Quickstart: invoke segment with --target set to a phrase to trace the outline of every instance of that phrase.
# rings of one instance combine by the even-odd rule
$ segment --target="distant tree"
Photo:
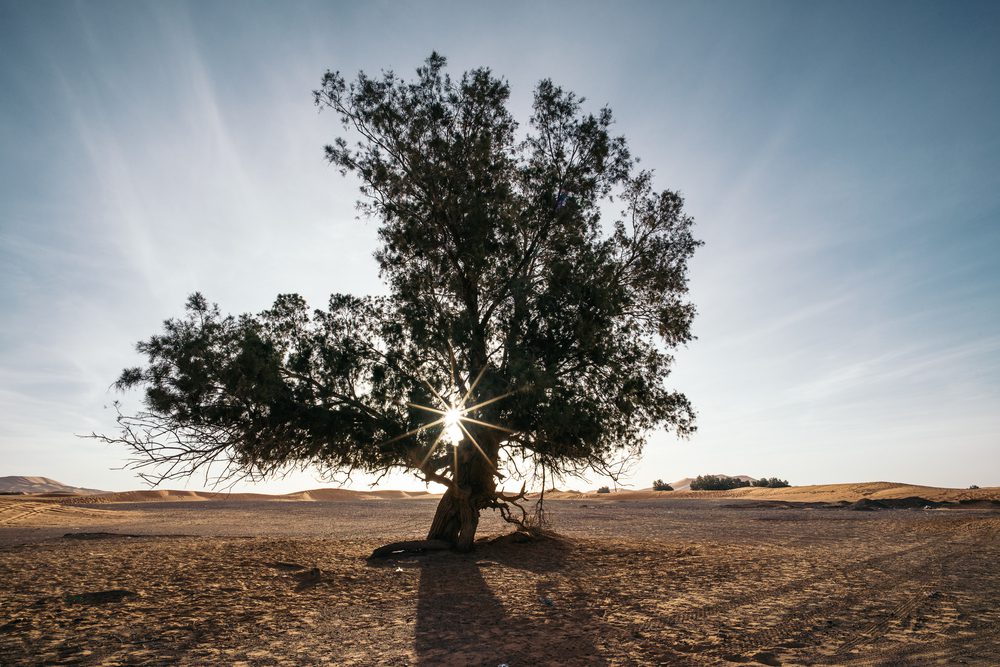
[[[981,488],[977,485],[973,484],[968,487],[970,491],[971,490],[975,490]]]
[[[668,483],[664,482],[661,478],[653,482],[653,491],[674,491],[673,487]]]
[[[453,80],[445,71],[445,58],[433,53],[410,82],[387,72],[348,83],[339,73],[327,72],[314,102],[340,119],[345,133],[325,149],[328,162],[360,180],[361,210],[378,221],[380,244],[374,255],[390,292],[386,298],[333,294],[325,310],[310,310],[301,296],[285,293],[263,313],[227,316],[199,293],[189,298],[184,318],[167,320],[163,331],[138,345],[148,364],[123,371],[116,386],[145,388],[144,411],[119,415],[120,436],[96,436],[131,447],[152,482],[176,478],[221,463],[220,479],[267,477],[295,465],[314,465],[329,473],[409,471],[446,487],[428,534],[464,550],[472,546],[481,509],[495,508],[513,522],[523,494],[503,494],[496,487],[521,461],[561,476],[592,470],[613,476],[621,460],[639,454],[649,429],[668,428],[683,436],[695,430],[689,400],[665,387],[674,348],[690,340],[694,306],[686,300],[688,261],[697,247],[680,194],[654,191],[652,172],[638,170],[624,139],[611,135],[612,112],[585,113],[582,99],[545,79],[537,86],[527,131],[522,134],[508,109],[509,85],[482,67]],[[622,211],[616,219],[604,217],[612,200]]]
[[[600,494],[609,494],[611,489],[607,486],[602,486],[597,489],[597,493]]]
[[[750,482],[742,480],[738,478],[725,476],[707,475],[703,476],[699,475],[690,485],[691,490],[728,490],[750,486]]]
[[[777,488],[781,488],[790,486],[788,481],[775,477],[769,478],[762,478],[752,481],[752,486],[757,487]]]

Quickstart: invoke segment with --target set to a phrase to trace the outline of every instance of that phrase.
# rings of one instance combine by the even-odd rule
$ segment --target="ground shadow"
[[[589,614],[584,600],[573,600],[572,595],[555,593],[552,582],[566,579],[570,566],[566,559],[568,544],[559,540],[545,540],[523,543],[501,540],[496,542],[479,542],[472,554],[441,553],[414,559],[413,565],[420,568],[415,633],[415,654],[419,665],[521,665],[557,662],[587,665],[606,665],[607,661],[600,655],[593,641],[597,623]],[[498,597],[497,592],[510,586],[513,593]]]

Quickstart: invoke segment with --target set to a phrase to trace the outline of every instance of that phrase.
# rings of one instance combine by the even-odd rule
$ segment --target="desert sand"
[[[90,494],[103,493],[103,491],[67,485],[47,477],[35,476],[0,476],[0,493],[22,493],[26,494],[55,493],[66,495],[79,494]]]
[[[75,498],[0,496],[0,664],[299,664],[416,665],[848,664],[853,665],[1000,664],[1000,513],[987,501],[1000,500],[1000,489],[952,490],[879,483],[720,492],[625,492],[548,500],[554,537],[521,543],[503,537],[510,529],[487,511],[472,554],[433,553],[416,557],[369,561],[366,557],[381,543],[423,537],[437,500],[401,494],[306,493],[280,502],[238,496],[198,498],[143,492]],[[946,508],[858,511],[835,503],[912,496],[957,503]]]
[[[892,482],[866,482],[858,483],[797,486],[782,488],[746,487],[724,491],[693,491],[689,490],[655,491],[651,488],[636,490],[623,489],[604,494],[593,492],[565,491],[546,492],[546,498],[571,499],[615,499],[644,500],[674,498],[704,499],[732,498],[797,502],[852,503],[863,499],[876,500],[892,500],[916,497],[935,502],[959,503],[963,502],[1000,500],[1000,488],[959,489],[934,487]]]

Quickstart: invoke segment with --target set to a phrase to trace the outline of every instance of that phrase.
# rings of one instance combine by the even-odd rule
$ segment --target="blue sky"
[[[525,121],[533,85],[545,76],[615,111],[618,128],[662,186],[682,191],[705,244],[692,265],[692,296],[699,309],[695,342],[679,353],[670,384],[688,393],[699,411],[700,431],[687,442],[654,432],[632,484],[714,472],[788,477],[794,484],[889,480],[949,486],[1000,485],[1000,260],[1000,4],[963,2],[422,3],[2,2],[0,9],[0,475],[46,475],[74,485],[120,490],[139,486],[131,472],[118,470],[127,453],[73,435],[111,429],[110,400],[138,401],[107,389],[122,367],[138,362],[132,346],[180,311],[186,295],[198,289],[230,312],[260,311],[279,293],[296,291],[318,306],[330,292],[381,293],[374,260],[375,222],[356,219],[356,185],[322,162],[322,148],[339,130],[332,116],[316,113],[310,94],[326,69],[409,72],[434,49],[448,56],[453,71],[486,64],[511,81],[513,111]],[[299,473],[257,488],[279,492],[318,485],[311,473]],[[399,476],[387,486],[419,489],[419,482]]]

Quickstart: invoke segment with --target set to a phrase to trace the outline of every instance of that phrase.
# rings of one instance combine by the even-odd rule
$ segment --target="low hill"
[[[838,502],[842,501],[855,502],[862,499],[877,500],[897,499],[915,497],[937,502],[954,502],[974,500],[1000,500],[1000,487],[990,487],[978,489],[960,489],[924,486],[903,483],[879,481],[862,483],[818,485],[780,488],[743,488],[722,492],[687,492],[692,495],[704,493],[720,494],[724,497],[783,500],[795,502]]]
[[[935,502],[954,502],[978,500],[1000,500],[1000,487],[989,487],[978,489],[961,489],[934,487],[892,482],[878,482],[798,486],[781,488],[747,487],[723,491],[701,491],[679,490],[659,492],[648,489],[631,491],[625,490],[607,494],[587,493],[580,496],[593,499],[644,500],[659,498],[678,498],[701,499],[726,498],[756,500],[780,500],[792,502],[856,502],[860,500],[884,500],[916,497]]]
[[[5,476],[0,478],[0,493],[43,494],[70,494],[74,495],[101,494],[106,492],[99,490],[70,486],[46,477],[36,476]]]
[[[435,498],[440,496],[424,491],[405,491],[389,490],[361,491],[333,488],[322,488],[277,495],[259,493],[195,491],[185,490],[153,489],[110,493],[59,499],[63,504],[99,504],[122,503],[167,502],[245,501],[334,501],[357,500],[389,500],[423,498]]]
[[[914,497],[936,502],[953,502],[983,500],[1000,500],[1000,486],[977,489],[952,489],[891,482],[871,482],[770,488],[746,487],[723,491],[690,491],[690,477],[673,483],[674,491],[657,492],[650,489],[620,490],[605,494],[567,490],[550,490],[545,492],[545,499],[651,500],[656,498],[778,500],[792,502],[855,502],[861,500],[888,500]],[[422,491],[377,490],[367,491],[332,488],[322,488],[278,495],[258,493],[234,493],[184,490],[152,489],[118,492],[106,492],[69,486],[45,477],[0,477],[0,492],[24,494],[24,499],[69,505],[160,502],[257,501],[336,501],[369,500],[374,501],[437,498],[441,495]],[[740,475],[739,479],[751,479]]]

